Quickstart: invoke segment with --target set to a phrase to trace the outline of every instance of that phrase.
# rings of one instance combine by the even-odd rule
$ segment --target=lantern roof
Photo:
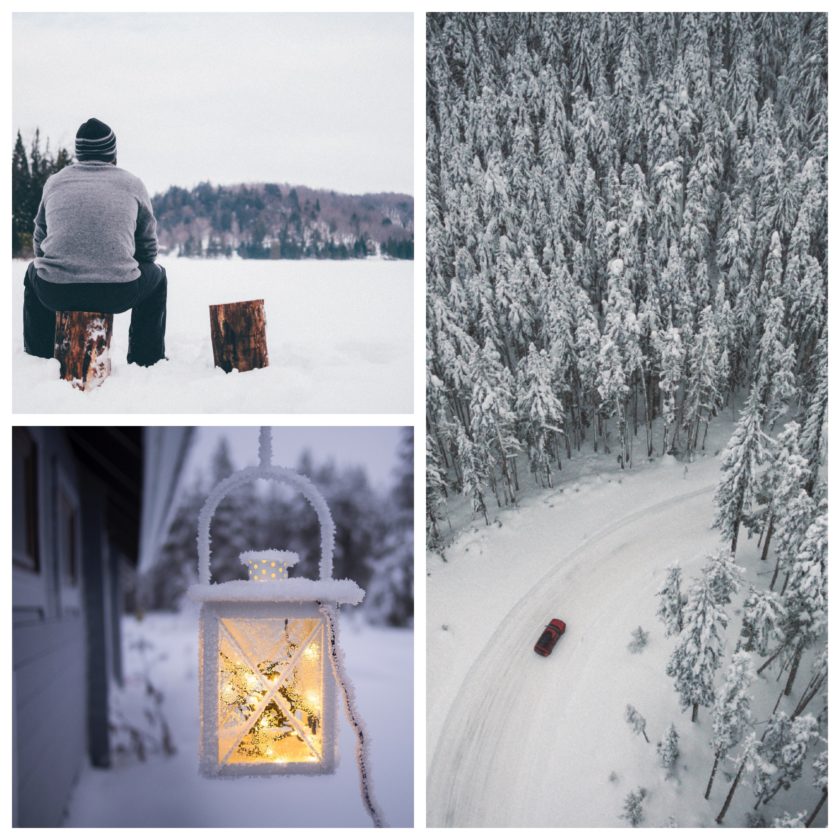
[[[265,549],[261,550],[252,550],[244,551],[239,554],[240,561],[247,564],[248,562],[269,560],[267,561],[283,562],[288,568],[296,564],[300,559],[298,554],[292,551],[272,549]]]
[[[264,602],[324,602],[355,605],[361,602],[365,593],[352,579],[314,579],[299,577],[257,583],[246,580],[237,580],[213,584],[195,584],[189,587],[187,595],[190,599],[197,602],[220,601]]]

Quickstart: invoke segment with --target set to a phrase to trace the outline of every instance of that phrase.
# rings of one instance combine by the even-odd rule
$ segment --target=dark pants
[[[106,313],[119,313],[132,309],[127,362],[149,367],[165,357],[166,300],[167,282],[165,268],[153,263],[140,263],[141,277],[129,283],[100,283],[60,284],[46,282],[36,274],[34,263],[30,263],[24,279],[24,345],[26,353],[45,358],[52,358],[54,354],[55,328],[55,313],[61,311],[86,311]]]

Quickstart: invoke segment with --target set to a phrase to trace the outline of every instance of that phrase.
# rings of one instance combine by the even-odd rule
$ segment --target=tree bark
[[[773,591],[780,569],[781,556],[777,552],[776,562],[773,575],[771,581],[769,585],[769,589]]]
[[[777,710],[782,698],[784,695],[784,691],[782,691],[777,698],[776,702],[771,713],[771,716],[775,714]]]
[[[698,703],[694,703],[692,707],[692,715],[691,720],[692,722],[696,722],[697,720],[699,704]]]
[[[734,531],[731,543],[731,554],[734,556],[736,554],[737,544],[740,526],[740,514],[735,523],[734,527]]]
[[[764,563],[767,559],[770,541],[773,533],[774,521],[774,516],[771,514],[764,537],[764,543],[762,551],[761,559]],[[772,590],[778,571],[778,564],[777,564],[770,587]]]
[[[822,795],[819,801],[805,823],[806,828],[810,827],[816,817],[826,801],[827,797],[827,788],[824,788]]]
[[[764,798],[764,805],[768,804],[775,796],[783,786],[784,782],[785,781],[781,780],[777,782],[776,786],[771,793]],[[756,810],[761,802],[761,797],[759,797],[759,802],[755,805]]]
[[[110,374],[111,368],[109,352],[113,329],[113,314],[77,311],[76,312],[56,312],[54,356],[60,363],[60,377],[82,391],[91,390],[101,385]]]
[[[719,749],[715,754],[713,766],[704,796],[707,801],[709,798],[713,783],[717,770],[721,753]]]
[[[785,696],[789,696],[791,692],[801,659],[803,648],[803,646],[800,642],[795,652],[788,679],[783,692]]]
[[[824,682],[824,677],[813,678],[804,691],[791,716],[791,720],[801,714],[821,688]]]
[[[757,671],[756,674],[758,676],[781,654],[784,649],[784,646],[781,646],[773,653]]]
[[[266,320],[263,300],[251,300],[210,306],[211,339],[213,348],[214,364],[229,373],[236,368],[240,372],[268,366],[269,362],[266,339]]]
[[[720,812],[717,816],[715,820],[717,824],[721,824],[730,806],[744,769],[747,760],[743,760],[741,764],[731,786]]]

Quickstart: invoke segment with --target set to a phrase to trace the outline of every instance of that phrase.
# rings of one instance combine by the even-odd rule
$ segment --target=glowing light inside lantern
[[[289,575],[289,569],[299,561],[299,557],[293,552],[286,551],[280,552],[273,550],[267,550],[263,552],[250,551],[240,554],[240,561],[248,568],[249,580],[259,582],[267,582],[287,579]]]
[[[324,669],[321,654],[324,642],[324,624],[319,618],[273,618],[223,618],[219,620],[218,649],[219,663],[218,760],[220,765],[308,762],[320,762],[323,755],[323,739]]]

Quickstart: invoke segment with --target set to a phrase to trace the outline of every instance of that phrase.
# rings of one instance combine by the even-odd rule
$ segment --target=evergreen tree
[[[413,548],[410,529],[407,535],[392,532],[378,557],[367,559],[372,573],[366,587],[365,610],[369,623],[376,625],[402,627],[411,626],[413,611]]]
[[[514,459],[519,447],[514,432],[515,416],[514,412],[513,377],[509,370],[502,365],[500,355],[488,337],[482,349],[474,352],[470,365],[474,376],[470,401],[471,428],[473,440],[483,455],[486,464],[497,464],[503,479],[503,489],[506,501],[513,501],[515,497],[515,468]]]
[[[786,404],[795,394],[794,366],[795,362],[794,349],[785,339],[783,323],[784,315],[784,303],[780,297],[774,297],[770,302],[764,322],[764,329],[758,349],[754,387],[757,391],[757,396],[762,409],[762,425],[772,426],[786,408]]]
[[[792,783],[800,778],[807,752],[818,737],[818,730],[815,718],[810,715],[803,715],[791,720],[784,712],[778,712],[771,718],[759,748],[762,760],[758,766],[754,781],[754,790],[758,798],[756,808],[762,803],[767,804],[782,788],[788,789]]]
[[[828,675],[828,654],[827,645],[824,645],[820,654],[816,657],[812,666],[812,675],[793,712],[791,717],[796,717],[803,712],[810,702],[822,689],[826,683]]]
[[[687,430],[687,446],[689,453],[697,449],[701,426],[708,428],[709,420],[720,402],[718,366],[721,351],[714,314],[711,306],[706,306],[700,316],[700,325],[690,352],[689,373],[685,406],[684,423]]]
[[[18,130],[12,156],[12,247],[13,257],[31,256],[34,220],[39,206],[44,185],[49,176],[72,163],[72,157],[66,149],[60,147],[55,156],[51,154],[48,141],[45,150],[41,149],[40,131],[36,129],[30,147],[28,155],[20,132]]]
[[[619,432],[619,462],[623,469],[626,464],[627,447],[626,440],[625,401],[629,392],[618,346],[606,333],[602,338],[599,354],[597,390],[601,398],[600,409],[605,418],[615,415],[617,428]]]
[[[741,413],[741,417],[723,455],[721,469],[723,474],[717,489],[715,499],[717,511],[713,526],[721,530],[722,537],[731,541],[731,554],[735,554],[741,521],[744,513],[754,501],[757,491],[758,469],[765,457],[767,439],[761,428],[761,410],[758,400],[757,388],[753,388],[746,406]]]
[[[559,462],[557,438],[563,433],[564,412],[562,403],[557,397],[553,388],[550,361],[545,350],[537,351],[532,342],[520,365],[517,387],[516,407],[520,425],[525,429],[524,437],[528,444],[529,458],[532,472],[541,485],[552,486],[551,473],[552,454]]]
[[[664,736],[662,741],[657,743],[657,753],[659,757],[660,765],[668,771],[668,775],[673,774],[679,755],[679,736],[672,722],[669,727]]]
[[[635,734],[642,734],[646,742],[650,744],[646,731],[646,720],[633,705],[627,704],[625,712],[625,720],[632,729]]]
[[[749,773],[755,771],[764,772],[769,768],[762,755],[761,748],[762,741],[757,737],[755,732],[749,732],[743,740],[737,761],[738,769],[730,787],[721,809],[715,819],[718,825],[723,823],[736,791],[745,771]]]
[[[625,799],[623,810],[620,817],[629,823],[631,827],[636,827],[644,822],[643,803],[648,792],[643,788],[639,787],[629,793]]]
[[[807,481],[807,463],[800,453],[799,447],[800,425],[793,421],[786,425],[771,448],[770,460],[767,468],[759,478],[757,494],[758,498],[765,501],[764,509],[757,514],[755,522],[751,523],[751,527],[761,526],[764,537],[762,560],[767,558],[771,539],[776,526],[780,519],[785,519],[787,511]],[[774,585],[779,566],[777,565],[770,588]]]
[[[239,554],[244,551],[268,546],[254,546],[252,536],[254,530],[253,524],[256,507],[254,503],[254,486],[236,488],[235,492],[225,497],[216,509],[211,525],[211,536],[214,560],[213,565],[214,582],[248,578],[247,571],[239,559]],[[211,483],[213,487],[231,475],[235,469],[231,456],[229,443],[226,437],[221,436],[211,462]]]
[[[486,503],[484,497],[484,489],[488,480],[488,471],[485,463],[482,459],[479,452],[462,427],[459,426],[457,440],[457,455],[462,467],[462,480],[463,494],[471,498],[474,512],[482,514],[486,524],[489,524]]]
[[[20,255],[31,242],[31,237],[34,214],[30,217],[31,204],[30,193],[32,189],[31,176],[29,162],[20,131],[18,131],[12,157],[12,255]],[[21,237],[30,236],[29,244]]]
[[[662,411],[663,425],[663,455],[668,450],[668,434],[675,426],[677,418],[676,396],[683,376],[684,350],[680,333],[675,327],[671,326],[666,330],[661,331],[654,336],[654,343],[659,359],[659,384],[663,397]]]
[[[807,530],[813,521],[816,513],[816,502],[804,489],[800,489],[796,494],[791,496],[784,508],[780,510],[778,520],[774,530],[776,541],[776,563],[773,576],[770,582],[770,588],[774,587],[780,573],[784,573],[787,580]]]
[[[783,609],[782,628],[785,648],[793,651],[788,680],[784,691],[786,695],[790,693],[804,649],[815,642],[824,630],[827,622],[827,512],[822,510],[807,530],[791,570],[788,585],[783,596]]]
[[[741,632],[741,646],[744,651],[757,653],[761,656],[767,656],[771,648],[781,637],[781,622],[783,614],[783,607],[780,597],[774,592],[766,590],[757,590],[751,587],[744,602]]]
[[[643,629],[640,625],[631,632],[631,640],[628,646],[628,650],[632,653],[639,653],[647,646],[649,634],[643,630]]]
[[[430,544],[437,540],[440,535],[439,523],[446,517],[446,486],[445,473],[441,465],[435,440],[433,434],[427,434],[426,441],[426,502],[427,538]]]
[[[823,452],[825,445],[825,433],[828,399],[828,357],[827,330],[823,327],[823,332],[817,344],[813,364],[815,382],[808,401],[800,442],[800,449],[809,466],[810,476],[805,488],[811,492],[816,482],[823,459]]]
[[[703,574],[707,581],[712,596],[719,605],[725,606],[731,603],[733,595],[739,590],[743,577],[744,569],[735,564],[733,555],[724,549],[719,549],[715,554],[711,555],[703,569]]]
[[[828,764],[828,751],[824,749],[813,763],[814,777],[814,786],[818,788],[821,792],[821,796],[818,802],[805,822],[805,827],[810,827],[825,803],[828,795],[827,790],[828,780],[827,776]]]
[[[755,675],[750,655],[744,651],[733,654],[725,681],[716,694],[712,715],[714,762],[704,796],[708,801],[720,760],[726,753],[740,742],[751,720],[751,697],[748,693]]]
[[[365,609],[368,620],[371,624],[398,627],[410,626],[413,620],[413,590],[414,550],[413,541],[414,513],[414,431],[412,427],[404,427],[401,431],[393,490],[389,495],[388,518],[391,524],[372,551],[367,561],[372,573],[366,589]]]
[[[657,615],[665,625],[666,631],[666,636],[677,635],[683,630],[683,611],[687,598],[681,593],[681,584],[682,580],[681,569],[678,563],[668,567],[666,580],[662,589],[657,594],[660,600]]]
[[[666,673],[674,679],[675,689],[679,695],[682,708],[692,707],[692,722],[696,721],[699,706],[710,706],[714,699],[713,680],[723,652],[723,642],[722,631],[727,627],[727,617],[721,604],[717,600],[708,580],[705,576],[692,586],[684,611],[684,625],[675,648],[667,664]]]

